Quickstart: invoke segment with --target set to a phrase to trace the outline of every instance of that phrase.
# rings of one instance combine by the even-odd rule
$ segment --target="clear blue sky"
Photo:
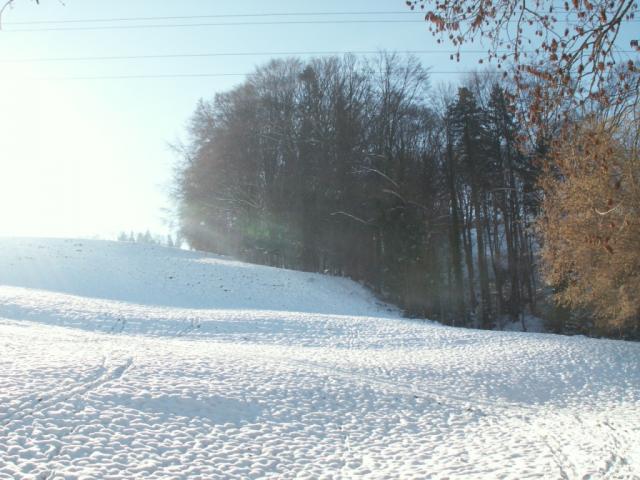
[[[93,236],[111,237],[124,230],[167,232],[164,210],[171,206],[168,193],[175,156],[166,145],[184,135],[184,127],[199,98],[209,98],[241,81],[243,77],[122,79],[82,80],[69,77],[218,73],[246,73],[270,57],[262,56],[43,62],[6,62],[36,58],[251,52],[305,51],[416,50],[432,49],[445,51],[421,56],[426,66],[432,66],[434,71],[467,70],[476,66],[478,56],[468,55],[460,65],[447,59],[449,47],[438,46],[424,23],[240,25],[163,28],[44,31],[11,31],[94,26],[309,20],[385,19],[420,20],[421,14],[408,15],[404,0],[326,0],[319,2],[284,0],[263,1],[199,0],[66,0],[41,0],[39,7],[29,0],[16,0],[15,7],[5,12],[0,40],[0,223],[0,235]],[[345,12],[370,12],[375,11],[400,12],[396,15],[368,15],[231,18],[43,24],[30,22],[111,18],[272,13]],[[455,75],[435,74],[432,82],[455,79]]]

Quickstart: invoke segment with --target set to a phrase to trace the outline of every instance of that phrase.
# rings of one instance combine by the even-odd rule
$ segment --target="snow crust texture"
[[[359,478],[465,478],[640,479],[640,345],[626,342],[526,333],[463,330],[401,319],[393,309],[377,302],[364,288],[348,280],[250,265],[215,256],[158,247],[109,242],[26,239],[0,239],[0,479]]]

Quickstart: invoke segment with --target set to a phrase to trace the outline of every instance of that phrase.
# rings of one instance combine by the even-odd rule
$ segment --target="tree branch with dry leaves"
[[[508,1],[486,0],[410,0],[406,2],[411,9],[423,10],[430,30],[438,42],[449,41],[458,49],[451,59],[460,60],[463,45],[479,40],[488,45],[486,56],[478,63],[493,62],[506,78],[511,78],[519,91],[539,89],[533,92],[532,120],[541,121],[536,112],[548,102],[552,104],[571,98],[579,107],[588,104],[609,107],[623,104],[636,98],[640,84],[640,48],[638,39],[631,40],[628,45],[620,45],[619,38],[623,27],[635,21],[638,5],[637,0],[566,0],[559,6],[555,0],[522,0]]]

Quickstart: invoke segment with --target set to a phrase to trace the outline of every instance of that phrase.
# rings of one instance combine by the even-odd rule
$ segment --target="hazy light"
[[[0,79],[0,235],[67,236],[115,235],[119,230],[138,230],[149,223],[148,213],[136,214],[136,191],[149,195],[127,173],[127,162],[133,172],[135,160],[123,161],[132,150],[128,145],[132,138],[125,138],[116,116],[101,104],[80,85],[66,82],[27,81],[23,78],[38,78],[38,72],[24,68],[12,68],[12,72]]]

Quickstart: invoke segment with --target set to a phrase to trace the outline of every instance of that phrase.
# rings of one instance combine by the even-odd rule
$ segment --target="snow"
[[[464,330],[400,318],[397,310],[377,302],[367,290],[349,280],[251,265],[216,256],[154,246],[113,242],[40,239],[0,239],[0,478],[97,479],[170,478],[640,478],[640,345],[635,343],[531,333]]]

